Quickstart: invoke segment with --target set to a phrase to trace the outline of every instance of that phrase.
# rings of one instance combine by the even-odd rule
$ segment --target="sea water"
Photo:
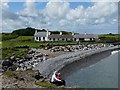
[[[64,74],[64,78],[66,81],[66,83],[68,87],[75,87],[90,88],[118,88],[118,57],[120,53],[120,52],[119,52],[112,54],[104,58],[93,64],[91,64],[86,67],[81,68],[81,64],[80,66],[78,65],[74,66],[71,70],[69,74],[66,72],[65,76]],[[75,68],[76,67],[78,68]]]

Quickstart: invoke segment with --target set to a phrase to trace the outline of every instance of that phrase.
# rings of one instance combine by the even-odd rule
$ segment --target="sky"
[[[90,1],[88,2],[72,2],[56,0],[55,1],[51,0],[49,0],[46,2],[36,2],[33,0],[25,0],[21,2],[11,2],[7,0],[4,0],[6,1],[0,3],[0,7],[1,17],[0,22],[1,20],[2,24],[0,24],[0,27],[2,27],[2,32],[11,32],[14,30],[15,30],[28,27],[32,27],[38,29],[46,29],[54,31],[55,30],[69,31],[79,33],[85,33],[85,32],[89,34],[99,34],[114,33],[118,33],[118,3],[116,2],[108,2],[108,0],[103,2]]]

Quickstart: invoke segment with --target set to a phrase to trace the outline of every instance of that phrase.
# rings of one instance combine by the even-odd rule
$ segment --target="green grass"
[[[26,46],[29,46],[29,48],[42,48],[46,47],[48,42],[34,42],[30,41],[32,42],[28,41],[30,42],[27,42],[23,41],[25,42],[21,41],[23,42],[19,41],[3,41],[2,44],[2,49],[3,47],[2,53],[2,57],[3,59],[8,58],[14,54],[17,55],[15,56],[20,58],[24,57],[27,53],[28,49],[26,48],[14,48],[17,46],[24,46],[22,45]],[[63,45],[76,44],[76,42],[49,42],[51,45]]]
[[[26,45],[30,47],[31,48],[40,48],[40,45],[45,45],[46,47],[47,43],[54,45],[65,45],[74,44],[78,44],[75,42],[27,42],[13,41],[3,41],[2,44],[2,48],[11,47],[19,46]]]
[[[26,45],[30,47],[31,48],[35,48],[40,46],[40,44],[45,44],[43,43],[30,42],[23,42],[17,41],[19,42],[15,41],[3,41],[2,46],[2,48],[10,47],[21,46]]]
[[[35,82],[35,85],[38,85],[43,87],[52,88],[57,88],[59,87],[54,84],[47,82]]]
[[[120,43],[120,34],[102,34],[100,35],[99,36],[100,42],[104,42],[107,43],[105,42],[112,43]]]
[[[34,36],[20,36],[16,38],[16,40],[21,41],[33,41],[34,40]]]
[[[103,37],[106,38],[110,38],[119,39],[120,41],[120,34],[102,34],[98,36],[100,37],[99,38]]]
[[[9,48],[11,49],[6,49],[2,51],[2,57],[3,59],[11,57],[14,53],[16,57],[21,58],[25,56],[27,54],[28,50],[29,49],[22,48],[24,49],[14,49],[16,48],[13,49]]]

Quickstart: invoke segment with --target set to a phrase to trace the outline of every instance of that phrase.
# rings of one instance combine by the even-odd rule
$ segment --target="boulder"
[[[12,65],[9,69],[13,71],[16,71],[17,70],[17,66],[16,65]]]
[[[8,60],[4,60],[6,61],[3,61],[2,65],[2,69],[5,71],[14,64],[10,61]]]
[[[38,58],[39,57],[43,57],[43,55],[44,54],[40,53],[35,55],[34,56]]]
[[[33,56],[28,54],[27,54],[25,58],[27,60],[33,59],[32,58]]]
[[[35,53],[35,50],[32,50],[32,49],[28,51],[28,54],[32,54]]]

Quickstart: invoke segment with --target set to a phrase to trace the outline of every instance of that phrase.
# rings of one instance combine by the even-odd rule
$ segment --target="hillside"
[[[35,31],[37,30],[39,32],[44,32],[42,31],[46,32],[48,30],[43,29],[39,30],[41,29],[30,28],[32,27],[29,27],[21,29],[15,30],[10,34],[15,34],[21,36],[34,36]],[[52,35],[53,34],[59,34],[61,32],[59,31],[50,31]],[[61,31],[63,34],[71,34],[71,32]]]
[[[113,34],[109,33],[111,34],[103,34],[99,35],[100,42],[107,43],[109,43],[120,44],[120,34]]]

